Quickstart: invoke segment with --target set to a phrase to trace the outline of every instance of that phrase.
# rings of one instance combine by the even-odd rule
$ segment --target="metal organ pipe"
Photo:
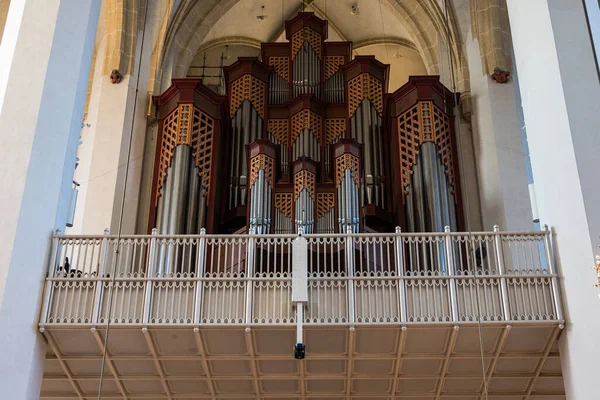
[[[333,103],[344,103],[344,79],[342,71],[338,71],[326,80],[324,84],[324,97],[326,102]]]
[[[269,79],[269,104],[283,104],[288,101],[289,95],[289,83],[284,79],[276,72],[271,72]]]
[[[296,201],[295,207],[296,219],[296,229],[302,228],[303,232],[307,234],[313,233],[314,217],[314,201],[311,197],[307,189],[305,187],[300,193]]]
[[[318,97],[320,96],[320,84],[321,62],[315,51],[309,43],[305,42],[296,55],[293,62],[293,75],[292,83],[293,89],[293,97],[295,97],[299,94],[304,94],[311,93]]]
[[[197,232],[198,206],[199,185],[200,183],[199,169],[193,166],[189,177],[188,188],[189,192],[188,197],[186,227],[185,234],[193,234]]]
[[[338,195],[339,229],[340,233],[346,232],[348,227],[352,227],[352,232],[357,233],[359,230],[359,213],[358,188],[352,177],[352,171],[349,169],[345,169],[342,181],[338,187],[337,191]]]
[[[229,197],[228,208],[231,209],[241,205],[246,205],[248,174],[248,169],[246,157],[246,145],[251,143],[258,138],[262,137],[263,121],[250,102],[245,100],[232,119],[231,155],[229,182]]]
[[[377,111],[369,100],[365,99],[361,103],[352,116],[350,122],[350,129],[351,137],[363,145],[364,157],[364,170],[361,180],[361,186],[360,197],[362,205],[373,204],[381,208],[385,208],[385,172],[383,156],[382,125],[382,121]]]
[[[442,232],[446,225],[456,228],[456,215],[454,195],[450,191],[444,166],[441,161],[437,144],[430,142],[426,142],[421,145],[417,159],[417,163],[413,166],[413,173],[409,187],[409,192],[406,198],[407,219],[410,227],[413,220],[412,227],[414,232]]]

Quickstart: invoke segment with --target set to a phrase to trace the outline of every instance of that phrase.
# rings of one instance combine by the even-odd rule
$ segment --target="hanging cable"
[[[483,343],[483,335],[481,323],[481,313],[479,281],[476,264],[472,272],[476,291],[476,305],[477,311],[476,313],[481,363],[485,399],[488,400],[488,384],[486,374]],[[444,0],[444,10],[446,22],[445,27],[447,50],[447,55],[449,62],[451,83],[452,87],[452,108],[454,112],[458,105],[456,98],[456,80],[453,55],[451,43],[450,18],[448,0]],[[470,216],[469,212],[470,208],[468,195],[465,195],[465,216],[467,228],[468,244],[467,259],[468,265],[471,265],[473,252],[473,236]],[[464,166],[464,158],[462,150],[462,136],[461,132],[460,115],[456,124],[457,132],[457,145],[462,151],[457,151],[460,161],[460,165]],[[463,170],[459,169],[460,178],[463,183],[464,192],[468,193],[468,183],[465,178]],[[444,100],[447,112],[446,98]],[[483,260],[482,262],[482,270],[483,268]]]
[[[386,37],[385,30],[383,15],[382,8],[381,0],[379,0],[380,18],[381,18],[382,30],[384,43],[387,60],[388,64],[390,61],[390,59],[388,49],[388,45]]]
[[[119,222],[117,232],[117,236],[115,254],[115,260],[118,259],[119,249],[119,244],[122,234],[123,216],[125,204],[126,191],[129,175],[129,170],[131,159],[132,142],[134,129],[141,72],[141,65],[144,46],[149,4],[149,0],[146,0],[144,14],[141,38],[141,43],[137,68],[137,72],[134,101],[133,102],[133,110],[129,135],[128,142],[127,159],[125,167],[125,174],[122,192],[122,196],[119,213]],[[107,355],[107,349],[111,324],[114,290],[117,273],[115,264],[115,269],[112,273],[111,286],[111,295],[109,296],[108,311],[108,316],[106,328],[106,333],[104,339],[102,359],[100,373],[100,379],[98,391],[98,400],[102,398],[103,381]]]

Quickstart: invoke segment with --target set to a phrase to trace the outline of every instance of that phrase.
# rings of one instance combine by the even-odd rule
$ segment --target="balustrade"
[[[563,320],[558,289],[558,278],[552,262],[551,238],[549,231],[525,233],[503,232],[456,233],[450,232],[421,234],[403,233],[398,229],[392,234],[306,234],[308,300],[304,314],[304,324],[408,324],[528,323]],[[292,306],[292,266],[294,235],[191,235],[172,236],[158,235],[155,230],[152,235],[118,236],[108,234],[97,236],[76,236],[54,234],[40,324],[93,325],[110,323],[125,325],[227,325],[294,324],[296,314]]]

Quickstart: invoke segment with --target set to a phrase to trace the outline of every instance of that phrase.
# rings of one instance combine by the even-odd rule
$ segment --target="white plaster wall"
[[[37,330],[41,294],[51,232],[56,228],[63,228],[65,224],[79,131],[82,117],[100,0],[47,0],[43,2],[30,0],[12,0],[5,31],[7,40],[0,45],[0,83],[0,139],[4,145],[0,147],[0,208],[2,212],[2,226],[0,230],[0,330],[2,337],[0,344],[0,385],[3,399],[39,399],[45,345]],[[65,79],[65,71],[70,71],[72,79]]]
[[[79,232],[87,234],[98,234],[108,227],[111,232],[136,233],[145,142],[148,104],[150,100],[147,89],[151,56],[160,22],[160,12],[163,7],[158,3],[150,3],[143,47],[142,44],[142,21],[140,25],[131,75],[125,76],[119,84],[112,84],[108,76],[97,72],[92,85],[87,123],[91,125],[84,127],[82,133],[83,144],[80,149],[80,167],[76,177],[81,185],[76,212],[76,224],[71,232]],[[96,71],[102,71],[104,44],[102,41],[98,49]],[[141,62],[139,55],[143,51]]]
[[[473,136],[483,223],[484,229],[490,229],[497,224],[504,230],[531,230],[533,222],[526,173],[525,161],[516,108],[513,83],[500,84],[493,82],[489,76],[483,74],[478,42],[470,34],[466,44],[466,52],[469,66],[471,87]]]
[[[597,365],[600,355],[598,336],[600,329],[600,301],[592,285],[597,280],[593,271],[595,246],[599,244],[600,228],[600,196],[597,161],[600,148],[600,87],[582,3],[578,0],[507,0],[530,153],[533,176],[535,183],[540,221],[555,227],[556,251],[561,270],[567,320],[566,331],[559,342],[567,399],[592,399],[597,397]]]

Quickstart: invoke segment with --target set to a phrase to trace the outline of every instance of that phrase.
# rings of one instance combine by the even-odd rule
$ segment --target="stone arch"
[[[225,0],[216,2],[189,0],[182,0],[176,4],[171,0],[172,11],[164,13],[164,31],[157,39],[153,56],[149,86],[150,92],[154,94],[158,91],[164,90],[171,78],[184,77],[191,62],[200,47],[205,36],[216,22],[240,0]],[[451,9],[447,22],[445,13],[436,0],[387,0],[409,32],[414,44],[421,54],[428,74],[440,74],[440,62],[439,55],[440,38],[448,39],[448,46],[454,68],[456,80],[456,90],[466,95],[469,91],[469,74],[464,50],[461,43],[455,18]]]

